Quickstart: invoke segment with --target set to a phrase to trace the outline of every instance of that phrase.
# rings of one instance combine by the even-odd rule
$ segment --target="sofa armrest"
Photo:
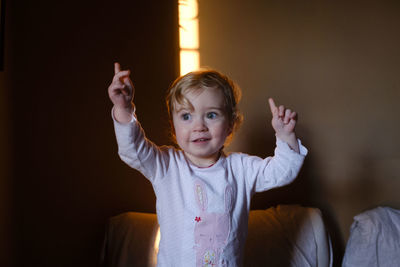
[[[323,222],[320,211],[316,208],[302,207],[298,205],[282,205],[264,210],[252,210],[249,214],[249,218],[248,235],[245,250],[245,266],[262,266],[266,264],[273,266],[332,266],[332,252],[331,243]]]
[[[156,266],[156,259],[158,247],[158,242],[156,245],[156,241],[159,229],[156,214],[133,212],[126,212],[110,218],[107,228],[101,258],[101,265],[104,266],[122,267],[131,266]]]

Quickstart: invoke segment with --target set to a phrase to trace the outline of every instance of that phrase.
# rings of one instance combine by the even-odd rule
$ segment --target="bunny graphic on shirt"
[[[196,256],[196,266],[199,267],[220,266],[219,263],[221,253],[225,246],[231,229],[230,220],[230,212],[232,205],[232,201],[233,195],[231,186],[226,186],[224,195],[225,207],[224,213],[213,213],[207,212],[208,204],[206,189],[205,185],[199,179],[195,183],[195,196],[200,212],[199,216],[195,216],[195,227],[194,232]],[[221,266],[225,265],[222,260]]]

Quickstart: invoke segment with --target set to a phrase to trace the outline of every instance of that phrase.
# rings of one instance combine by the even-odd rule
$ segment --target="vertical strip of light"
[[[179,28],[180,48],[180,74],[183,75],[191,71],[198,69],[200,65],[199,48],[199,34],[198,11],[198,5],[197,0],[179,0]]]
[[[160,236],[160,229],[158,226],[157,231],[155,237],[154,246],[153,250],[151,252],[149,264],[149,266],[156,266],[157,262],[157,256],[159,248]]]
[[[180,75],[183,75],[191,71],[198,69],[200,65],[199,46],[199,34],[198,11],[198,5],[197,0],[179,0],[179,26],[180,60]],[[160,239],[160,229],[158,228],[155,239],[154,246],[154,250],[155,254],[151,256],[154,265],[156,262],[156,257],[158,252]]]

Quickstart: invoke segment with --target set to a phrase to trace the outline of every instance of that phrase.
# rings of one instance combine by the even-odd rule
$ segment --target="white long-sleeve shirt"
[[[241,153],[222,154],[215,164],[207,168],[201,168],[190,163],[181,150],[166,146],[158,147],[146,138],[143,130],[134,116],[130,123],[124,124],[118,123],[114,118],[114,124],[120,158],[127,164],[142,173],[152,184],[157,198],[156,205],[157,216],[160,227],[161,237],[157,261],[157,266],[185,267],[192,266],[241,266],[243,261],[243,250],[247,234],[249,208],[252,195],[256,192],[264,191],[288,184],[295,179],[303,163],[307,150],[299,141],[300,153],[296,153],[285,143],[278,139],[276,149],[273,157],[261,158]]]

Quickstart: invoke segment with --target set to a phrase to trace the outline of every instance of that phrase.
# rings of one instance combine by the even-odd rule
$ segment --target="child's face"
[[[191,90],[183,95],[192,103],[193,109],[185,105],[175,103],[173,113],[173,121],[177,143],[184,152],[187,158],[196,165],[201,167],[205,167],[215,163],[219,155],[221,149],[224,144],[227,137],[231,132],[227,115],[225,110],[223,94],[221,90],[214,88],[207,88],[200,90]]]

